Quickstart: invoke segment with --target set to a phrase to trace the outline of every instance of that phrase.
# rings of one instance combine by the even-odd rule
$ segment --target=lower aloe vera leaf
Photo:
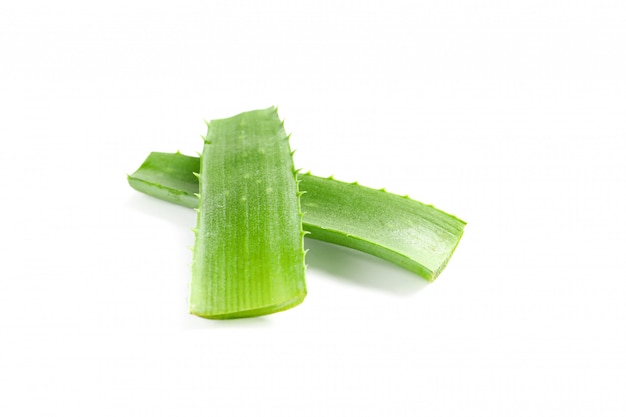
[[[348,183],[337,181],[331,178],[320,178],[307,173],[299,176],[302,191],[305,192],[301,200],[302,209],[304,213],[305,229],[311,233],[308,237],[356,249],[368,253],[396,264],[430,281],[434,280],[446,266],[462,236],[465,222],[433,207],[410,199],[381,190],[364,187],[355,183]]]
[[[198,213],[192,268],[190,308],[192,314],[213,319],[224,319],[257,316],[285,310],[302,302],[306,294],[303,237],[298,189],[288,138],[275,108],[243,113],[227,119],[214,120],[209,123],[200,165]],[[161,198],[171,195],[170,190],[180,191],[176,182],[167,183],[168,193],[159,192]],[[173,193],[180,204],[179,194]],[[175,181],[183,177],[182,171]]]
[[[465,222],[433,207],[416,201],[380,190],[376,190],[359,185],[340,182],[333,179],[317,177],[309,174],[299,174],[299,190],[304,193],[301,198],[304,230],[310,232],[309,237],[356,249],[392,262],[431,281],[439,275],[452,255],[463,234]],[[198,158],[177,154],[151,153],[141,167],[128,178],[132,186],[145,193],[187,207],[197,207],[197,200],[193,194],[197,189],[197,178],[186,176],[188,182],[181,186],[177,181],[191,170],[197,170],[200,162]],[[141,178],[146,186],[138,189],[132,179]],[[162,167],[177,170],[175,175],[165,171]],[[169,190],[165,194],[163,188]]]
[[[166,201],[192,208],[198,208],[198,199],[196,195],[199,191],[198,179],[194,173],[198,173],[200,169],[200,158],[183,155],[179,152],[175,154],[152,152],[136,172],[128,176],[128,181],[131,186],[139,191]]]

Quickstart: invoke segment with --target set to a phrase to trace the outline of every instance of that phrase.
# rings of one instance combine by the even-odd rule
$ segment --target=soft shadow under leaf
[[[311,239],[305,239],[305,248],[310,249],[307,253],[306,259],[309,269],[323,271],[336,278],[349,284],[387,292],[399,296],[409,296],[420,291],[429,285],[428,281],[395,265],[359,251]]]

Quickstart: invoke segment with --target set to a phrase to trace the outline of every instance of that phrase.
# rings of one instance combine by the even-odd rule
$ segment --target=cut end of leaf
[[[261,307],[230,312],[216,313],[208,313],[191,304],[190,312],[191,314],[208,319],[221,320],[255,317],[276,313],[290,309],[302,303],[306,296],[306,292],[282,303],[269,305]]]
[[[431,282],[436,280],[437,278],[447,266],[455,251],[459,244],[464,233],[462,230],[454,246],[450,251],[448,255],[438,268],[434,271],[430,279],[426,278]]]

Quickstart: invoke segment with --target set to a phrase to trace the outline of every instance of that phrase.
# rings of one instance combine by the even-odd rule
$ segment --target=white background
[[[0,11],[0,165],[2,200],[0,243],[0,415],[7,416],[295,416],[466,416],[626,416],[626,221],[626,4],[617,1],[315,1],[143,2],[1,2]],[[207,121],[277,104],[292,136],[296,167],[388,189],[434,205],[467,221],[466,233],[447,269],[434,284],[370,256],[308,240],[308,298],[296,309],[256,319],[216,322],[191,316],[186,312],[195,212],[142,196],[127,185],[125,175],[135,170],[150,151],[200,151]]]

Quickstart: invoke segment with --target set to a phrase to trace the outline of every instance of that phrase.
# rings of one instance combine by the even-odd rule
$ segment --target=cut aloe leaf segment
[[[304,193],[300,201],[303,213],[303,230],[310,232],[308,237],[356,249],[389,261],[432,281],[442,272],[460,240],[466,223],[459,219],[433,207],[401,196],[351,183],[345,183],[329,178],[316,177],[310,174],[298,174],[299,190]],[[140,191],[158,198],[190,208],[197,208],[197,199],[194,195],[198,188],[198,180],[190,173],[198,170],[200,163],[198,158],[180,154],[152,152],[135,173],[129,176],[130,185]]]
[[[224,319],[257,316],[285,310],[302,302],[306,294],[303,237],[299,196],[289,139],[278,116],[276,108],[246,112],[230,118],[210,121],[199,168],[199,193],[196,199],[198,214],[192,268],[190,303],[191,313],[205,318]],[[175,157],[181,164],[173,162],[157,178],[159,198],[167,197],[180,204],[197,180],[195,176],[188,176],[191,160]],[[145,185],[152,182],[143,177],[137,184]],[[182,168],[174,176],[170,170],[175,166]],[[164,181],[164,174],[172,175],[172,182]]]

